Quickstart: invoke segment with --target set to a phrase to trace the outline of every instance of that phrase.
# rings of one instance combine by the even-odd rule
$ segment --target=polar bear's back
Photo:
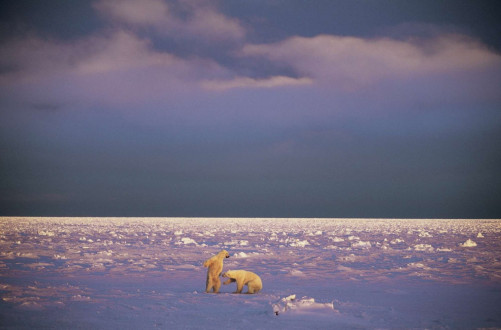
[[[225,272],[226,276],[227,277],[228,277],[236,279],[244,279],[247,281],[249,281],[260,277],[256,274],[250,271],[242,270],[229,270]]]
[[[262,281],[260,277],[256,274],[250,271],[242,270],[230,270],[225,273],[224,277],[228,277],[234,279],[238,282],[240,282],[248,287],[249,293],[256,293],[262,289]]]

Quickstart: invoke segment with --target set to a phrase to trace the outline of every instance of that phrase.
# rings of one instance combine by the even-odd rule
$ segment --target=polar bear
[[[252,272],[243,270],[228,270],[221,276],[229,279],[224,282],[225,285],[229,284],[233,282],[237,282],[237,289],[234,293],[241,293],[244,285],[247,285],[248,290],[247,294],[251,294],[259,292],[262,288],[262,282],[260,277],[256,274]]]
[[[206,292],[209,293],[212,289],[214,293],[218,293],[220,288],[221,284],[219,277],[222,271],[223,267],[223,261],[225,258],[229,258],[229,254],[226,250],[222,250],[216,255],[206,260],[203,265],[204,267],[208,267],[207,273],[206,286]]]

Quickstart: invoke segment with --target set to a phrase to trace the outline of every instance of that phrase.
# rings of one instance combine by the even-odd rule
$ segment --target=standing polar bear
[[[225,258],[229,258],[229,254],[226,250],[222,250],[216,255],[206,260],[203,265],[204,267],[208,267],[206,285],[206,292],[209,293],[212,289],[214,293],[218,293],[220,288],[221,284],[219,277],[222,271],[223,267],[223,261]]]
[[[262,288],[262,282],[259,276],[253,272],[242,270],[228,270],[221,276],[229,279],[223,283],[226,285],[233,282],[237,282],[237,289],[234,293],[241,293],[244,285],[247,285],[248,290],[247,294],[251,294],[259,292]]]

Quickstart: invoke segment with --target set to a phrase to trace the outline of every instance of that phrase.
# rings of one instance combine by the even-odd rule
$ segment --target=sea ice
[[[0,327],[20,329],[43,328],[66,328],[76,324],[82,328],[187,328],[295,329],[314,328],[363,329],[387,328],[501,328],[501,259],[501,220],[397,219],[253,219],[225,218],[0,218]],[[256,295],[233,295],[234,287],[222,286],[220,295],[205,295],[206,268],[202,266],[203,261],[225,248],[232,256],[224,262],[224,269],[248,269],[260,275],[264,289]],[[478,246],[471,238],[482,240]]]

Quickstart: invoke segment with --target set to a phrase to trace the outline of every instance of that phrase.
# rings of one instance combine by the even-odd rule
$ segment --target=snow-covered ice
[[[320,219],[164,218],[26,218],[0,217],[0,328],[117,328],[124,329],[149,328],[218,329],[222,328],[263,329],[341,328],[346,329],[377,328],[501,328],[501,220]],[[224,269],[246,269],[256,273],[263,279],[263,291],[254,295],[232,295],[233,286],[222,286],[220,294],[204,294],[206,270],[202,265],[203,261],[223,249],[229,250],[231,257],[224,261]]]

